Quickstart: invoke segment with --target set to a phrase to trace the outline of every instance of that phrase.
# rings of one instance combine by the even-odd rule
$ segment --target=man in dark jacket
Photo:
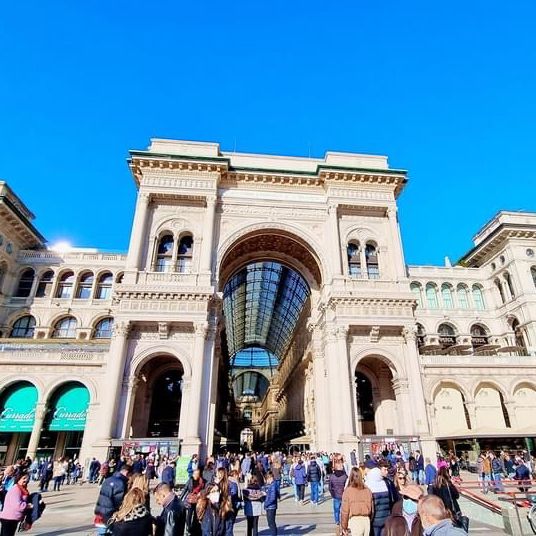
[[[121,468],[121,470],[105,480],[102,484],[94,512],[96,516],[96,524],[100,526],[102,523],[106,524],[112,515],[119,509],[128,486],[128,478],[131,472],[131,467],[125,464]]]
[[[155,518],[156,529],[155,527],[155,536],[184,536],[186,514],[185,507],[170,487],[169,485],[162,483],[155,488],[154,493],[156,501],[163,508],[161,514]]]
[[[312,505],[318,505],[319,495],[319,490],[320,482],[322,478],[322,474],[321,469],[319,465],[316,461],[316,457],[313,455],[311,458],[307,471],[307,481],[311,483],[310,499]]]
[[[161,480],[163,484],[167,484],[172,490],[175,485],[175,462],[171,462],[162,470]]]

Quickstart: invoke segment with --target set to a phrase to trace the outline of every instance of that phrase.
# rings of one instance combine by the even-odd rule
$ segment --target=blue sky
[[[36,225],[51,242],[66,238],[76,245],[126,251],[136,193],[126,162],[128,148],[145,149],[151,136],[216,141],[226,150],[321,156],[327,150],[388,154],[392,166],[409,170],[410,183],[400,199],[400,216],[407,263],[441,264],[445,255],[457,260],[471,245],[471,236],[499,209],[536,211],[536,194],[533,159],[536,137],[536,48],[533,41],[536,2],[461,1],[441,2],[360,1],[344,2],[291,1],[253,2],[138,2],[25,1],[5,4],[0,19],[0,178],[6,180],[37,215]]]

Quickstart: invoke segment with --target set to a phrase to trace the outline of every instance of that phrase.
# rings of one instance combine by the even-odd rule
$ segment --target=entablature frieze
[[[406,317],[413,318],[413,312],[414,300],[402,298],[383,298],[363,297],[341,296],[331,296],[328,300],[325,307],[334,311],[337,316],[343,317],[347,316],[358,317],[369,317],[373,320],[378,317]]]

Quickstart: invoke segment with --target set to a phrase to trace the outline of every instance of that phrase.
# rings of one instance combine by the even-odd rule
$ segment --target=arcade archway
[[[304,388],[303,376],[310,337],[305,327],[321,285],[321,269],[315,254],[301,239],[279,231],[258,231],[250,234],[233,245],[223,256],[220,273],[220,288],[223,293],[223,315],[221,323],[221,350],[220,385],[228,385],[226,392],[218,397],[218,427],[227,444],[237,446],[243,443],[242,431],[246,428],[254,446],[261,447],[282,446],[305,433]]]
[[[142,366],[136,376],[137,382],[130,429],[130,438],[173,438],[178,436],[179,430],[182,396],[182,391],[184,370],[181,363],[177,358],[167,355],[160,355],[152,358]]]

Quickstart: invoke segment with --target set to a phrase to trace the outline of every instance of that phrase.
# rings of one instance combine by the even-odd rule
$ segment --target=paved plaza
[[[47,507],[42,519],[32,529],[31,534],[36,535],[58,536],[63,535],[91,535],[95,533],[93,526],[93,509],[98,493],[98,486],[85,484],[81,485],[64,486],[60,492],[48,492],[44,494]],[[335,532],[331,511],[332,504],[326,492],[324,502],[314,508],[307,500],[303,506],[299,506],[294,500],[289,488],[283,488],[282,493],[282,499],[279,505],[277,520],[280,534],[285,536],[314,534],[319,536],[328,535],[333,536]],[[501,529],[472,520],[470,533],[491,536],[505,534]],[[242,536],[246,534],[246,522],[243,514],[239,514],[235,529],[235,536]],[[260,535],[268,535],[265,517],[260,518]],[[160,507],[153,502],[152,511],[156,513],[160,512]]]

